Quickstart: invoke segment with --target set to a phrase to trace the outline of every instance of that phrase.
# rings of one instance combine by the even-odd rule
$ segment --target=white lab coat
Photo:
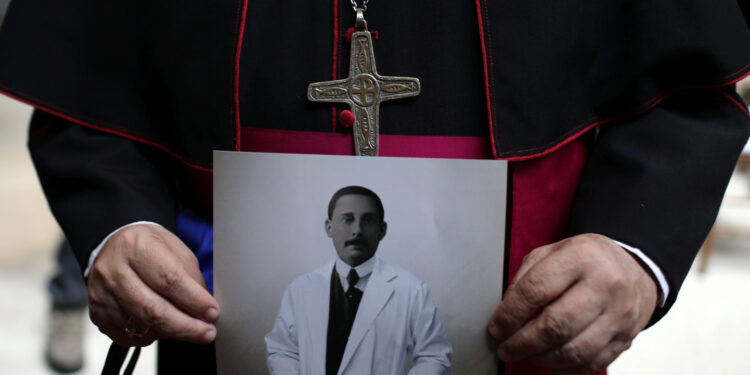
[[[340,366],[338,374],[374,375],[403,374],[408,352],[411,353],[412,365],[409,375],[451,374],[451,362],[452,348],[438,315],[427,285],[408,272],[389,265],[376,257],[376,262],[360,303]],[[333,259],[324,266],[293,281],[285,292],[273,329],[266,336],[268,369],[272,375],[289,375],[294,374],[325,375],[326,348],[330,293],[330,279],[334,265]]]

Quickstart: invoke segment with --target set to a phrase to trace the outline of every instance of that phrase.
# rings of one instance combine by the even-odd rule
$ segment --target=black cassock
[[[568,234],[597,232],[641,248],[664,272],[671,288],[666,306],[657,310],[652,323],[669,309],[695,255],[712,224],[731,171],[748,134],[748,116],[744,105],[733,91],[733,84],[750,72],[750,34],[736,0],[528,1],[511,3],[484,0],[415,2],[374,0],[366,13],[381,74],[418,77],[423,85],[420,97],[383,104],[380,119],[382,134],[471,137],[486,137],[493,156],[515,162],[542,157],[582,136],[591,137],[585,169],[568,220]],[[85,268],[91,250],[111,231],[132,221],[151,220],[173,229],[177,211],[197,205],[188,175],[196,171],[211,172],[211,149],[240,150],[240,128],[347,133],[338,118],[344,107],[306,101],[307,83],[347,76],[350,50],[345,37],[355,18],[347,1],[129,1],[111,2],[18,0],[12,3],[0,36],[0,91],[38,107],[30,130],[30,148],[50,205]]]

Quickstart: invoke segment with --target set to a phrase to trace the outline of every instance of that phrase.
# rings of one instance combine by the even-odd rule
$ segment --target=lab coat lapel
[[[302,311],[306,311],[308,333],[308,337],[311,341],[313,348],[326,348],[330,298],[330,280],[332,271],[334,264],[333,260],[311,274],[304,300],[305,305]],[[311,367],[315,369],[325,369],[325,354],[321,358],[317,358],[321,356],[311,356],[311,360],[317,362]]]
[[[379,314],[393,293],[393,286],[389,283],[397,276],[394,270],[387,265],[378,258],[375,258],[376,263],[374,267],[356,315],[339,370],[339,374],[343,374],[366,334],[372,327],[375,319]]]

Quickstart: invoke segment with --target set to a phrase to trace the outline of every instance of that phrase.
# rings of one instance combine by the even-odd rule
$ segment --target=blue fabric
[[[49,280],[48,288],[52,301],[52,305],[54,309],[82,309],[86,307],[88,303],[87,290],[81,271],[75,256],[67,240],[63,240],[58,247],[57,258],[57,270],[55,276]]]
[[[183,211],[178,216],[176,224],[176,229],[177,235],[194,253],[198,260],[200,269],[209,291],[213,294],[213,229],[212,222],[204,219],[193,212],[189,211]]]

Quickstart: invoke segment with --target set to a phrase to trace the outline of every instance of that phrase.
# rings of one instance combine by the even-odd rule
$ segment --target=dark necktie
[[[354,268],[352,268],[347,276],[347,280],[349,285],[346,293],[347,299],[351,300],[358,291],[361,296],[361,291],[354,287],[360,279],[358,274]],[[353,321],[353,316],[352,319]]]
[[[360,302],[362,298],[363,292],[354,287],[359,280],[359,274],[352,268],[346,278],[349,285],[346,291],[343,290],[339,277],[334,268],[331,280],[331,300],[329,313],[328,332],[327,350],[326,357],[326,375],[335,375],[338,371]]]

